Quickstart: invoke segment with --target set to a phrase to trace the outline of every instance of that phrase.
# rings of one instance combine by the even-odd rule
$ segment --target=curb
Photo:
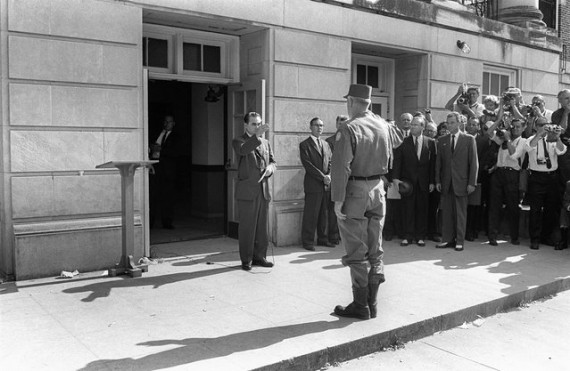
[[[522,305],[570,289],[570,278],[565,278],[490,301],[421,321],[405,326],[360,339],[296,357],[254,369],[256,371],[317,370],[333,363],[346,361],[376,352],[386,348],[411,341],[415,341],[442,331],[457,327],[466,322],[472,322],[480,316],[486,317],[517,308]]]

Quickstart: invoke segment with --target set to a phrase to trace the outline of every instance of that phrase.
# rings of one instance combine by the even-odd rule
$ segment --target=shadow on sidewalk
[[[180,345],[180,347],[149,355],[136,359],[130,358],[98,360],[88,364],[80,370],[92,371],[110,368],[120,370],[155,370],[190,364],[199,361],[226,356],[235,353],[264,348],[288,339],[313,333],[318,333],[330,330],[343,328],[358,320],[353,320],[344,318],[336,321],[321,321],[282,326],[237,333],[215,338],[200,338],[168,339],[139,343],[140,346],[153,346]]]
[[[240,268],[239,267],[227,267],[191,272],[176,273],[150,277],[144,277],[133,279],[129,277],[124,277],[123,279],[97,283],[84,286],[69,288],[62,291],[69,294],[82,292],[89,293],[89,295],[80,300],[84,302],[91,302],[99,298],[108,297],[113,289],[117,289],[129,287],[151,286],[155,289],[168,284],[199,278],[231,271]]]

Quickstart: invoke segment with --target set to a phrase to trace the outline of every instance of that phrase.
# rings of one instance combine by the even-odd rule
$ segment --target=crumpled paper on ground
[[[60,275],[61,278],[73,278],[73,277],[78,275],[79,274],[78,270],[74,270],[73,272],[66,271],[62,271]]]
[[[464,322],[461,326],[460,324],[459,328],[464,329],[468,329],[474,326],[477,327],[481,327],[485,321],[486,320],[482,317],[478,315],[478,319],[477,319],[470,323]]]
[[[158,264],[158,261],[154,260],[155,259],[150,259],[147,257],[143,257],[139,259],[138,264],[154,265]]]

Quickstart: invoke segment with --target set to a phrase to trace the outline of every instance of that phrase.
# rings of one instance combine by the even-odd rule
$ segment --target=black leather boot
[[[338,305],[334,308],[334,313],[339,316],[355,318],[366,320],[366,319],[370,319],[370,311],[368,305],[368,287],[363,288],[353,288],[353,302],[345,307]]]
[[[368,286],[368,304],[370,312],[370,317],[372,318],[376,318],[377,314],[377,296],[380,284],[369,283]]]

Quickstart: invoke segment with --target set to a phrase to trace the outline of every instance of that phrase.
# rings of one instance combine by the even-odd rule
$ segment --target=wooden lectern
[[[121,202],[122,224],[122,251],[121,262],[113,268],[109,268],[109,276],[115,276],[123,274],[127,274],[133,277],[141,277],[142,273],[148,271],[148,265],[135,265],[133,260],[134,250],[134,176],[135,172],[138,167],[148,167],[160,161],[112,161],[103,164],[97,165],[96,169],[114,168],[118,168],[121,176]]]

